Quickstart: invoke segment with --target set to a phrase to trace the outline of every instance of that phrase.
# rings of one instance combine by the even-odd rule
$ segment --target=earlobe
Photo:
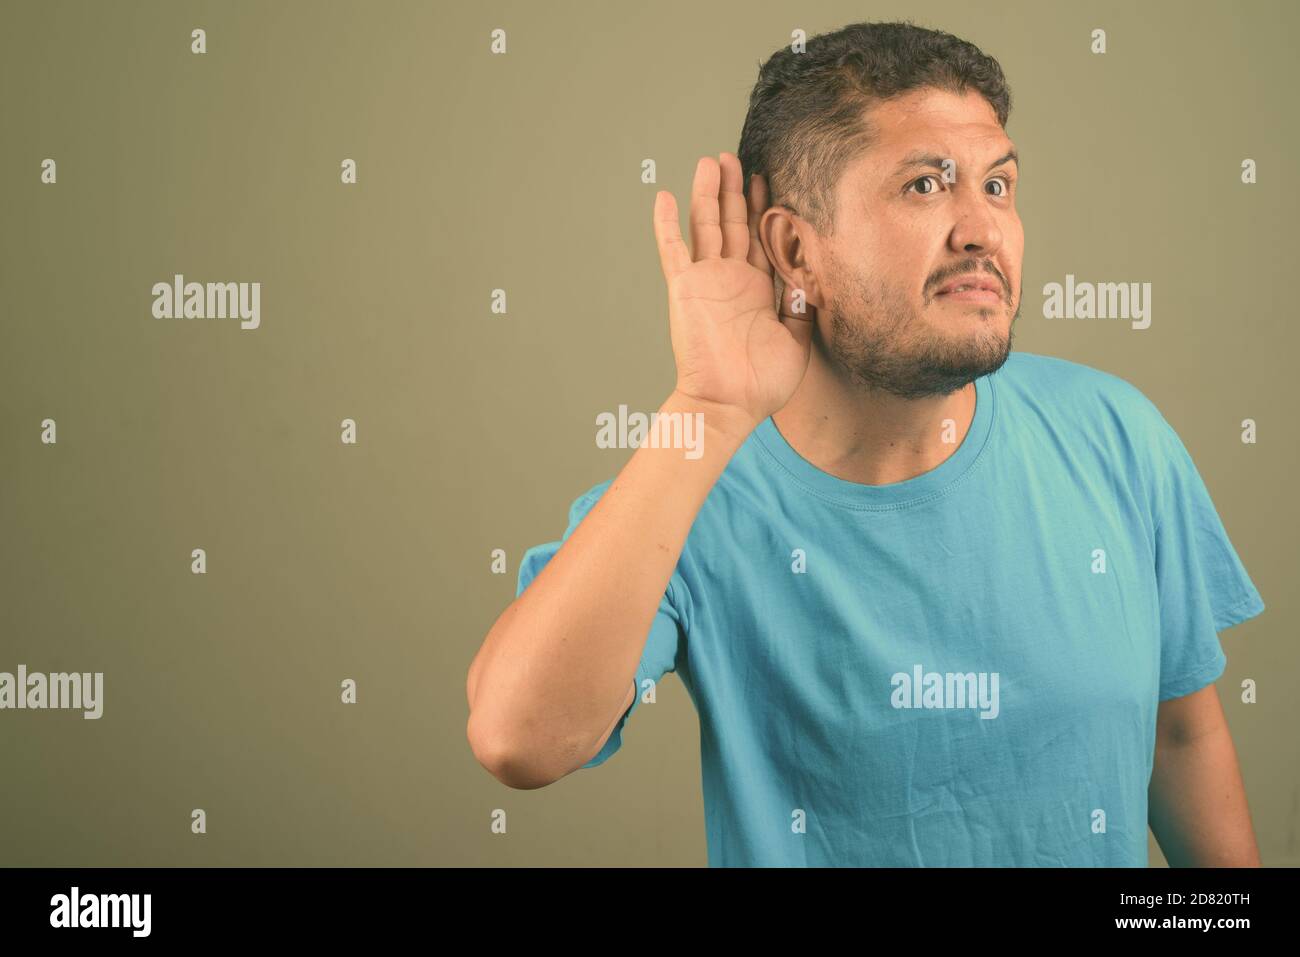
[[[803,290],[805,302],[811,307],[816,308],[822,308],[822,293],[815,274],[809,264],[805,262],[795,268],[792,272],[792,285]]]
[[[764,221],[765,228],[760,234],[776,273],[780,277],[787,288],[801,288],[804,292],[804,299],[811,308],[822,308],[822,294],[813,269],[814,264],[808,258],[809,249],[805,243],[794,214],[781,207],[773,207],[768,210],[771,215],[771,222]]]
[[[820,288],[815,276],[810,271],[805,269],[802,279],[804,283],[805,298],[808,304],[815,308],[822,308],[822,298]]]
[[[815,313],[821,306],[820,296],[815,281],[811,280],[811,288],[804,283],[808,272],[801,266],[788,277],[778,272],[777,277],[782,282],[780,294],[778,298],[783,306],[777,310],[783,314],[786,303],[796,315],[806,315],[811,312]],[[800,294],[800,302],[795,301],[796,294]]]

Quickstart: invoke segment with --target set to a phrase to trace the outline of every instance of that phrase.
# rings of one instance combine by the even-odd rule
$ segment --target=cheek
[[[1014,223],[1007,227],[1003,234],[1003,247],[1000,259],[1005,263],[1004,273],[1014,292],[1019,286],[1022,276],[1024,241],[1023,229],[1018,219]]]
[[[1022,258],[1025,241],[1024,229],[1021,221],[1017,218],[1007,234],[1009,239],[1009,245],[1014,250],[1017,266]]]

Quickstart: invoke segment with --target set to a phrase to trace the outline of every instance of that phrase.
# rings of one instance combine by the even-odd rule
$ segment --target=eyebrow
[[[907,154],[895,170],[895,174],[914,168],[928,168],[943,169],[945,160],[952,159],[948,157],[943,157],[933,154],[918,151]],[[990,164],[986,172],[1008,162],[1015,162],[1019,169],[1019,158],[1015,148],[1011,150]]]

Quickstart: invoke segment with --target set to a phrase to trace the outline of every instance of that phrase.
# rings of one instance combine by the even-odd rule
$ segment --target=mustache
[[[928,285],[932,295],[941,286],[953,279],[962,276],[986,273],[996,278],[1001,288],[1004,299],[1010,291],[1008,282],[994,266],[988,261],[969,261],[959,267],[945,271],[934,277]]]

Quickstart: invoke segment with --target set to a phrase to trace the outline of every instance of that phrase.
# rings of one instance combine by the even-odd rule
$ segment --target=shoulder
[[[1134,406],[1135,410],[1149,406],[1152,411],[1156,408],[1137,387],[1127,380],[1107,371],[1060,357],[1026,352],[1012,352],[1002,368],[995,374],[1000,385],[1005,380],[1017,386],[1033,388],[1040,398],[1080,399],[1094,397],[1122,404]]]
[[[1155,403],[1134,384],[1114,373],[1058,357],[1033,353],[1019,352],[1010,354],[1006,363],[994,376],[997,386],[1014,401],[1027,403],[1053,417],[1070,420],[1081,427],[1120,432],[1142,439],[1154,440],[1169,426]]]

